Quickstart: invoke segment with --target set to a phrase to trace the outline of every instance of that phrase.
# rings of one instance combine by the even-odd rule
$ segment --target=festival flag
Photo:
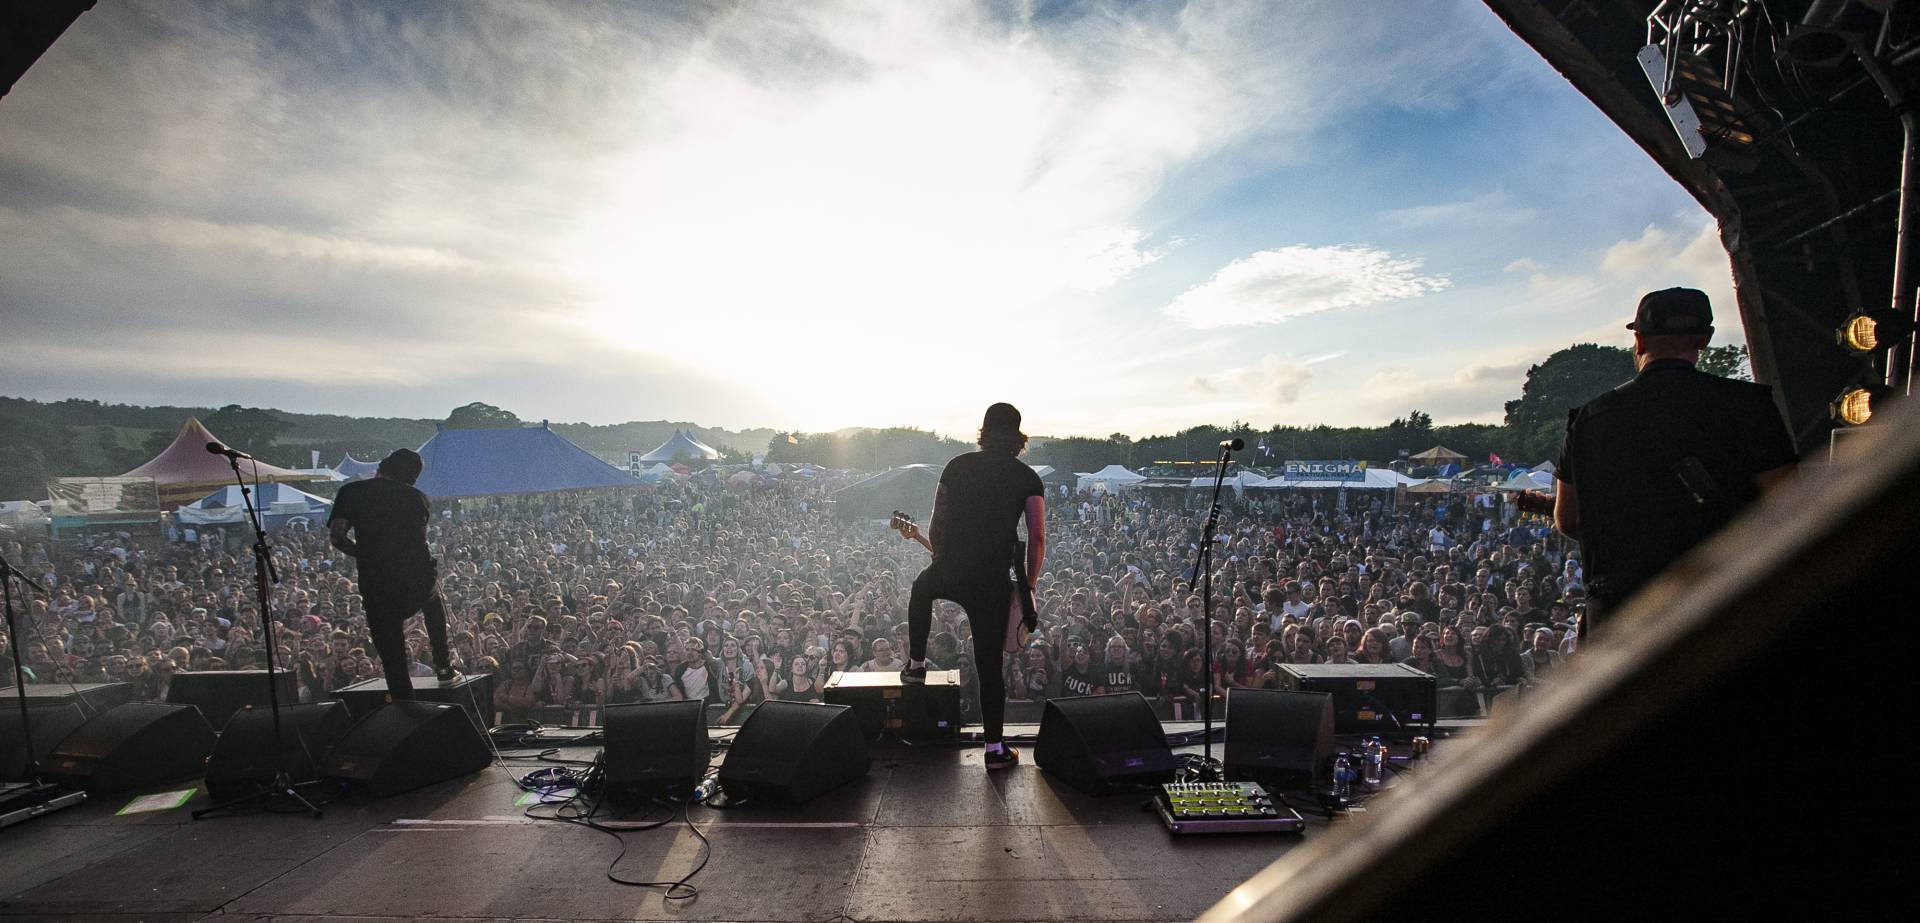
[[[788,433],[786,438],[787,443],[791,445],[798,445],[799,441],[795,435]]]
[[[1265,439],[1262,437],[1258,440],[1257,447],[1260,453],[1263,457],[1270,456],[1273,454],[1271,449]]]
[[[1492,464],[1497,466],[1504,465],[1504,462],[1497,454],[1490,452],[1488,456],[1488,461]]]

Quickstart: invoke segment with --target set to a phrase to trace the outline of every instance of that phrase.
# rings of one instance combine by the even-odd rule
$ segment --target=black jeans
[[[1007,572],[947,573],[933,565],[922,571],[912,584],[908,608],[909,646],[910,658],[925,660],[934,599],[945,599],[959,604],[966,612],[973,637],[981,716],[987,742],[1000,742],[1003,736],[1006,695],[1003,663],[1009,608],[1012,602],[1012,580]]]
[[[422,614],[428,636],[435,670],[442,672],[450,669],[444,602],[436,587],[430,586],[424,591],[373,591],[363,594],[371,639],[381,662],[390,698],[394,700],[411,699],[413,691],[409,669],[410,663],[405,640],[405,623],[416,611]]]

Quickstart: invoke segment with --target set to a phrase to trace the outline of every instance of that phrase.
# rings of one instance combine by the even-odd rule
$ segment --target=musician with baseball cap
[[[1675,560],[1731,520],[1763,491],[1785,481],[1796,470],[1796,450],[1767,386],[1710,375],[1694,367],[1715,329],[1708,295],[1694,288],[1672,288],[1649,293],[1641,300],[1633,323],[1637,377],[1571,412],[1558,465],[1554,517],[1559,531],[1580,541],[1589,591],[1589,609],[1581,624],[1582,637],[1612,607],[1621,604]]]

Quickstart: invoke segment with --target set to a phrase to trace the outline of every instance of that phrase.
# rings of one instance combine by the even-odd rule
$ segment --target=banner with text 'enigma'
[[[1283,464],[1282,478],[1286,480],[1332,480],[1362,482],[1366,480],[1367,461],[1362,460],[1288,460]]]

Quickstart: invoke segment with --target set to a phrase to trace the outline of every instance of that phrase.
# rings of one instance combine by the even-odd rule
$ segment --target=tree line
[[[228,444],[282,467],[306,467],[312,450],[320,450],[322,464],[335,464],[345,453],[372,460],[399,446],[420,446],[437,428],[528,425],[511,411],[477,402],[455,409],[441,421],[298,414],[234,404],[219,408],[147,407],[77,399],[49,402],[0,397],[0,499],[43,499],[46,481],[56,476],[111,476],[142,464],[170,444],[187,416],[196,416]],[[1635,368],[1630,350],[1578,343],[1554,353],[1529,370],[1519,396],[1506,403],[1502,423],[1435,425],[1430,415],[1417,409],[1379,426],[1203,424],[1168,435],[1051,438],[1035,435],[1025,460],[1070,471],[1091,471],[1112,463],[1138,469],[1160,462],[1212,460],[1221,440],[1237,436],[1247,441],[1242,463],[1261,466],[1293,459],[1362,459],[1380,464],[1442,444],[1479,463],[1493,453],[1508,461],[1532,464],[1556,456],[1568,410],[1632,378]],[[972,442],[913,427],[843,429],[832,433],[785,433],[764,429],[733,432],[653,420],[612,425],[554,424],[555,431],[601,456],[618,460],[628,449],[646,451],[681,428],[727,452],[724,462],[747,462],[750,448],[764,443],[767,461],[872,470],[916,463],[941,464],[973,448]],[[1711,347],[1701,358],[1700,369],[1729,377],[1750,378],[1745,346]]]

